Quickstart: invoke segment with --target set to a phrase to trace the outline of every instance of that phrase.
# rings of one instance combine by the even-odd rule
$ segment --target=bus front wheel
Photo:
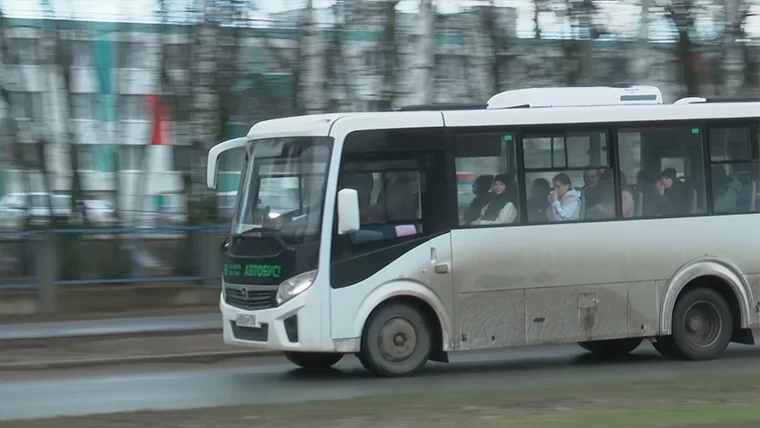
[[[432,345],[431,328],[429,322],[423,314],[413,306],[405,303],[393,303],[377,309],[369,319],[363,335],[359,360],[366,369],[377,376],[388,377],[394,377],[410,375],[421,369],[428,360],[432,352]]]
[[[623,338],[621,339],[602,340],[583,342],[579,343],[580,347],[594,354],[611,358],[624,356],[636,349],[642,342],[643,338]]]
[[[656,349],[664,356],[677,359],[696,360],[708,360],[717,358],[725,351],[733,334],[733,318],[731,310],[725,299],[717,292],[708,288],[696,288],[686,292],[679,297],[674,308],[672,320],[672,335],[658,337],[654,344]]]
[[[294,352],[288,351],[283,354],[291,363],[310,371],[314,371],[327,370],[343,358],[343,354],[339,353],[300,352]]]

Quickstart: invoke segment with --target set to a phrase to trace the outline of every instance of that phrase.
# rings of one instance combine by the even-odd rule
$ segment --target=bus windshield
[[[277,231],[288,244],[297,244],[318,240],[324,204],[325,184],[332,144],[332,138],[297,137],[254,140],[250,142],[244,177],[240,184],[232,232],[244,235],[249,232],[260,231]]]

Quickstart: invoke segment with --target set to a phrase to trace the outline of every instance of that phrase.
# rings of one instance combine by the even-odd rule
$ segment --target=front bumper
[[[275,350],[292,351],[325,352],[333,351],[332,347],[327,349],[322,346],[322,338],[321,317],[319,305],[309,303],[308,296],[311,289],[278,307],[258,310],[245,310],[227,304],[224,300],[224,290],[220,297],[220,308],[223,320],[223,339],[225,344]],[[257,327],[237,327],[236,320],[239,315],[255,315]]]

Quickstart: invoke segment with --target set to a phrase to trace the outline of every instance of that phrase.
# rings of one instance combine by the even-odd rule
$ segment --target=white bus
[[[751,345],[760,322],[760,215],[757,204],[757,180],[760,169],[760,101],[692,98],[665,105],[657,87],[548,88],[509,91],[495,95],[483,108],[455,109],[427,106],[390,112],[325,114],[269,120],[255,124],[246,137],[220,143],[209,152],[208,187],[215,188],[219,156],[238,156],[245,159],[231,234],[222,248],[225,262],[220,303],[226,344],[281,350],[295,364],[312,370],[330,367],[347,354],[355,354],[369,371],[381,377],[415,374],[428,360],[448,362],[448,352],[575,342],[588,351],[609,356],[628,354],[647,338],[666,357],[693,360],[716,359],[731,341]],[[294,210],[273,214],[258,193],[265,179],[268,193],[287,192],[298,181]],[[478,194],[460,205],[457,170],[476,175],[473,191]]]

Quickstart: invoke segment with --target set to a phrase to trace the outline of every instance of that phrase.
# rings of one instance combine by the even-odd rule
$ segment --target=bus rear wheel
[[[729,305],[719,293],[709,288],[698,288],[687,291],[679,298],[674,308],[672,322],[672,335],[658,337],[654,347],[663,355],[675,359],[698,360],[710,360],[719,357],[726,349],[733,334],[733,317]]]
[[[329,369],[335,364],[342,359],[343,354],[339,353],[302,352],[294,352],[288,351],[283,354],[291,363],[310,371],[320,371]]]
[[[642,343],[643,339],[641,338],[624,338],[620,339],[616,339],[580,342],[578,346],[594,354],[609,358],[620,357],[628,354],[637,348]]]
[[[386,377],[396,377],[414,374],[422,368],[428,360],[432,352],[432,345],[431,328],[427,319],[419,310],[409,304],[399,303],[393,303],[377,309],[369,319],[363,335],[359,360],[366,369],[377,376]]]

